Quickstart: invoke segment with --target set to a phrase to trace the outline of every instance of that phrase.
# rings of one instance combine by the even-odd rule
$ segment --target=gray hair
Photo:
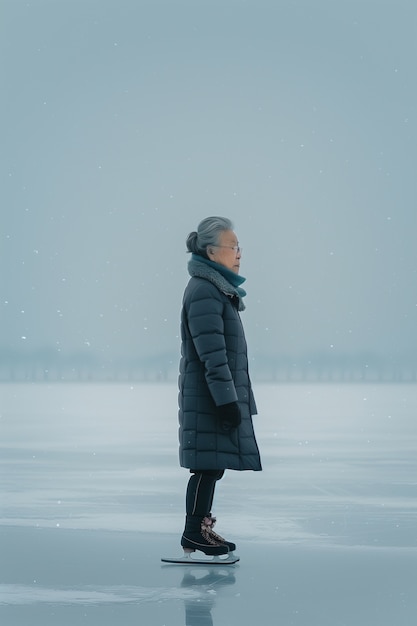
[[[187,251],[207,258],[207,247],[211,245],[214,246],[218,244],[220,234],[224,231],[233,230],[233,224],[230,219],[222,217],[213,216],[206,218],[200,222],[196,231],[192,231],[188,236],[186,240]]]

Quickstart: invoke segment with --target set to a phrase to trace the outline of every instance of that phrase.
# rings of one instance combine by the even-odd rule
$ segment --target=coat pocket
[[[229,433],[230,439],[233,445],[237,448],[239,447],[239,439],[238,428],[232,428]]]

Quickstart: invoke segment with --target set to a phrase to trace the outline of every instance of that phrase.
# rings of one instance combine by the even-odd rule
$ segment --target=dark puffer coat
[[[245,470],[262,470],[260,456],[253,429],[252,416],[257,412],[248,372],[247,347],[243,329],[238,310],[240,300],[235,288],[214,269],[203,263],[191,261],[189,267],[192,276],[185,290],[181,318],[182,358],[180,364],[179,389],[179,418],[180,466],[196,470],[224,469]],[[228,431],[221,429],[221,405],[235,401],[239,403],[242,421],[238,428]]]

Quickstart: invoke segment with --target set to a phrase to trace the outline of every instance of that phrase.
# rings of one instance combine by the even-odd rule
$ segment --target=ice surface
[[[235,566],[179,566],[162,564],[159,557],[180,554],[179,537],[183,522],[184,489],[189,475],[177,465],[176,385],[4,385],[0,387],[0,613],[6,626],[58,624],[176,626],[291,625],[308,626],[414,626],[417,609],[417,479],[416,441],[417,387],[413,385],[277,385],[257,385],[255,390],[260,414],[254,420],[265,469],[262,473],[228,472],[218,485],[214,510],[218,520],[217,531],[238,543],[239,564]]]

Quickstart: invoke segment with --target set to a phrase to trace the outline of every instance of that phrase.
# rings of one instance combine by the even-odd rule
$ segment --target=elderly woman
[[[199,550],[208,555],[219,555],[234,551],[235,544],[224,539],[213,530],[215,518],[210,515],[216,482],[221,479],[226,469],[241,470],[262,470],[260,456],[253,429],[252,416],[257,412],[248,372],[247,347],[239,312],[244,310],[243,297],[247,294],[240,286],[245,280],[239,273],[242,251],[230,220],[222,217],[208,217],[199,224],[197,232],[191,232],[186,243],[191,256],[187,269],[191,277],[185,290],[181,318],[181,355],[179,385],[179,419],[180,465],[191,471],[186,494],[186,521],[181,543],[186,553]]]

